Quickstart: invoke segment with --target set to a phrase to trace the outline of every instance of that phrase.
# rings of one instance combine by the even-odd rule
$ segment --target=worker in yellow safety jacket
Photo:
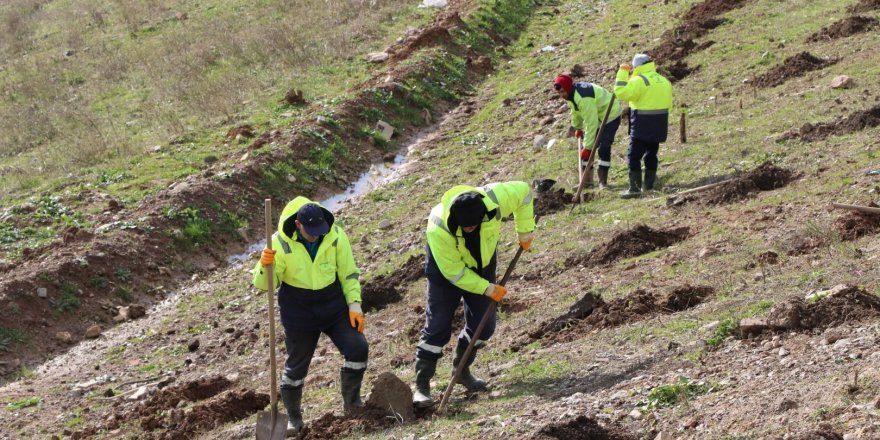
[[[462,359],[476,328],[491,304],[502,299],[508,290],[495,283],[496,271],[496,250],[501,234],[502,219],[513,215],[520,245],[525,251],[530,248],[535,227],[532,191],[525,182],[512,181],[503,183],[489,184],[483,187],[455,186],[444,194],[440,203],[433,208],[428,219],[425,273],[428,279],[426,320],[416,351],[416,390],[412,399],[416,407],[426,407],[433,404],[430,392],[430,381],[436,370],[436,365],[452,335],[452,322],[455,311],[463,299],[465,325],[459,333],[452,367],[464,362],[460,383],[471,391],[486,390],[486,382],[473,376],[469,368],[474,361],[477,351],[493,334],[495,327],[495,317],[493,312],[468,359]]]
[[[633,57],[632,64],[621,64],[617,74],[614,92],[618,99],[629,102],[630,114],[630,142],[628,154],[629,168],[629,189],[620,195],[624,198],[635,198],[640,196],[642,190],[653,190],[657,173],[659,144],[666,141],[668,132],[668,120],[672,105],[672,87],[670,82],[656,71],[656,65],[648,55],[638,54]],[[642,185],[641,162],[643,158],[645,164],[644,187]]]
[[[334,216],[328,210],[304,197],[297,197],[286,205],[281,214],[277,231],[272,238],[272,249],[265,248],[253,272],[253,285],[264,290],[268,287],[265,267],[274,264],[274,285],[278,286],[277,299],[288,355],[281,378],[280,393],[288,414],[288,435],[298,434],[303,424],[301,406],[304,381],[321,333],[326,334],[341,352],[344,358],[340,380],[344,409],[348,412],[363,405],[360,395],[361,384],[367,364],[368,344],[363,332],[365,320],[361,305],[361,288],[359,280],[359,270],[355,263],[350,242],[346,234],[334,221]]]

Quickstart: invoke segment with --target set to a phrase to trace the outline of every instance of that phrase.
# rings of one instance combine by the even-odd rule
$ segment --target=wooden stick
[[[680,117],[680,142],[683,144],[687,142],[686,125],[686,113],[682,110]]]
[[[713,188],[719,186],[732,180],[731,178],[726,180],[722,181],[697,187],[676,193],[669,197],[682,195],[691,193],[698,192]]]
[[[591,170],[592,165],[595,158],[598,154],[598,147],[609,117],[611,110],[617,96],[612,93],[602,122],[597,133],[586,169],[587,171]],[[581,173],[578,189],[574,198],[572,207],[569,212],[570,216],[575,208],[573,207],[579,203],[585,182],[585,175]]]
[[[870,214],[880,214],[880,208],[866,206],[835,203],[832,203],[832,206],[836,208],[857,211]]]

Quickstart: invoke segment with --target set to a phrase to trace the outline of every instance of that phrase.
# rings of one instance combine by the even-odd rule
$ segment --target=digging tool
[[[870,214],[876,214],[880,215],[880,208],[867,206],[853,205],[836,203],[832,203],[832,206],[836,208],[857,211]]]
[[[270,368],[269,372],[270,382],[270,411],[261,411],[258,415],[256,430],[256,440],[284,440],[286,434],[287,420],[287,415],[278,411],[278,395],[276,373],[275,330],[274,285],[274,264],[265,267],[267,278],[267,303],[269,322],[269,340]],[[265,199],[266,248],[272,250],[272,232],[274,228],[272,221],[271,199]]]
[[[598,153],[598,147],[609,117],[613,105],[615,101],[616,96],[612,93],[602,122],[597,133],[586,168],[589,173],[592,169],[594,159]],[[584,174],[581,174],[578,188],[575,196],[573,200],[573,205],[570,210],[569,215],[573,212],[574,206],[581,202],[581,197],[584,185],[586,181]]]
[[[448,400],[454,387],[460,379],[465,364],[464,360],[468,359],[473,351],[476,342],[487,324],[489,318],[495,310],[498,303],[493,301],[488,308],[474,332],[458,366],[457,366],[453,377],[444,393],[437,411],[437,413],[442,415],[448,402]],[[503,287],[508,280],[524,249],[520,246],[516,252],[499,284]],[[536,225],[540,216],[536,216],[535,219]]]

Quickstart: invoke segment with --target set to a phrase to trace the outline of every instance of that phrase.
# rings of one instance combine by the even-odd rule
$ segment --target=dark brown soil
[[[774,67],[769,71],[755,79],[754,85],[758,87],[765,88],[774,87],[782,84],[789,79],[802,76],[809,72],[821,69],[834,64],[839,60],[833,59],[828,60],[816,57],[808,52],[804,51],[786,59],[780,64]]]
[[[659,68],[658,69],[659,73],[674,83],[685,78],[691,74],[699,70],[699,66],[695,68],[691,68],[687,63],[681,60],[677,60],[672,64],[666,64]]]
[[[297,89],[289,89],[285,95],[283,102],[289,105],[294,106],[301,106],[307,104],[302,91]]]
[[[674,312],[686,310],[699,304],[707,297],[714,293],[714,288],[707,286],[692,286],[687,284],[674,289],[668,294],[663,303],[664,310]]]
[[[414,255],[409,258],[401,267],[386,275],[381,275],[373,278],[364,283],[362,287],[362,305],[365,310],[376,310],[381,309],[390,304],[398,302],[403,298],[402,294],[403,286],[424,276],[424,255]]]
[[[166,431],[153,437],[159,440],[187,440],[195,437],[197,433],[209,431],[226,423],[237,421],[245,418],[265,408],[269,403],[269,395],[252,390],[236,389],[224,393],[203,404],[198,405],[187,412],[181,409],[172,409],[165,418],[163,427]]]
[[[546,192],[540,192],[535,194],[534,211],[535,215],[544,216],[563,209],[570,206],[573,200],[574,195],[570,193],[566,193],[564,189],[560,188],[555,190],[550,190]]]
[[[329,440],[348,436],[355,432],[364,434],[380,430],[394,425],[398,421],[394,416],[390,416],[387,410],[367,405],[362,412],[350,417],[329,412],[315,420],[305,425],[299,438],[303,440]]]
[[[842,135],[857,132],[868,128],[872,128],[880,125],[880,105],[867,110],[854,112],[846,117],[830,123],[820,123],[816,124],[806,123],[796,132],[789,132],[783,135],[779,140],[800,139],[811,142],[823,140],[832,135]]]
[[[541,428],[539,432],[532,437],[532,440],[548,440],[552,439],[565,440],[637,440],[639,437],[618,426],[610,426],[604,427],[592,419],[582,415],[573,420],[547,425]]]
[[[759,191],[768,191],[780,188],[787,185],[796,176],[789,170],[778,167],[767,162],[748,172],[740,175],[721,185],[692,195],[686,195],[675,199],[671,206],[680,206],[692,201],[708,205],[719,205],[742,200]]]
[[[408,422],[416,419],[413,410],[412,398],[413,394],[409,386],[399,378],[392,373],[388,372],[382,372],[373,382],[372,391],[367,401],[367,405],[372,407],[385,409],[388,415],[398,415],[403,422]]]
[[[643,224],[640,224],[631,229],[619,232],[608,241],[584,255],[576,255],[568,258],[564,264],[568,267],[582,265],[588,267],[609,264],[619,260],[637,256],[670,246],[687,238],[690,234],[690,229],[686,227],[674,228],[666,230],[655,230]]]
[[[827,423],[821,424],[814,430],[792,437],[792,440],[843,440],[843,436],[841,434],[837,433],[833,426]]]
[[[875,10],[880,9],[880,0],[861,0],[856,4],[849,8],[848,11],[852,13],[860,13],[867,12]]]
[[[832,227],[837,231],[843,241],[850,241],[855,240],[863,236],[873,234],[880,232],[880,215],[865,213],[858,211],[851,211],[835,220]],[[874,207],[878,207],[876,203],[872,203],[867,206]]]
[[[547,334],[560,332],[575,323],[582,320],[591,314],[598,307],[605,305],[605,303],[600,296],[594,293],[587,293],[570,307],[568,312],[555,318],[552,320],[543,324],[538,329],[528,333],[529,341],[537,340]]]
[[[767,251],[762,253],[757,256],[757,261],[762,264],[767,265],[774,265],[778,263],[778,259],[779,255],[773,251]]]
[[[226,135],[226,139],[235,139],[239,137],[248,138],[252,138],[255,134],[254,129],[251,125],[245,124],[236,127],[228,131]]]
[[[723,19],[717,18],[725,13],[742,6],[747,0],[707,0],[697,4],[685,13],[679,26],[667,31],[663,34],[661,43],[647,53],[661,65],[681,60],[690,54],[704,49],[712,44],[699,44],[694,40],[703,36],[710,30],[724,23]],[[683,64],[676,69],[682,76],[673,78],[679,80],[696,70],[688,68]]]
[[[877,19],[871,17],[855,16],[851,16],[835,23],[828,27],[824,27],[819,31],[810,36],[807,40],[809,42],[816,42],[846,37],[860,33],[869,31],[875,27],[878,23]]]
[[[871,294],[857,287],[850,287],[833,295],[821,299],[812,303],[808,303],[799,297],[792,297],[775,305],[768,314],[767,321],[771,328],[782,330],[820,330],[840,325],[846,322],[852,322],[880,318],[880,297]]]
[[[143,404],[140,408],[135,410],[135,417],[151,417],[167,409],[174,408],[182,401],[196,401],[205,399],[216,395],[228,389],[232,384],[229,380],[222,376],[216,375],[177,385],[166,388],[159,391]]]

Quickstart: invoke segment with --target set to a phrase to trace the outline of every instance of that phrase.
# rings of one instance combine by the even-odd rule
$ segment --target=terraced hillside
[[[350,235],[363,273],[370,360],[364,393],[376,396],[388,389],[387,371],[411,384],[415,348],[424,319],[425,282],[420,273],[426,215],[449,186],[511,180],[556,180],[551,190],[535,193],[541,217],[534,249],[523,256],[508,287],[496,333],[476,361],[476,372],[491,382],[489,393],[453,393],[448,415],[419,412],[411,422],[373,412],[354,418],[342,417],[337,376],[341,359],[330,342],[322,338],[305,384],[306,438],[745,439],[880,439],[880,217],[837,209],[831,203],[870,205],[880,198],[878,55],[877,1],[835,2],[741,0],[602,2],[562,1],[454,2],[387,52],[392,56],[352,93],[359,103],[361,90],[388,90],[395,99],[382,102],[383,92],[371,92],[372,105],[406,132],[395,144],[406,148],[406,159],[389,180],[342,205],[335,214]],[[22,257],[2,278],[32,285],[6,300],[44,314],[0,318],[7,383],[1,388],[6,407],[0,411],[0,438],[252,438],[256,412],[267,403],[265,297],[248,285],[256,252],[241,262],[223,263],[224,257],[259,239],[262,194],[271,195],[278,206],[299,191],[320,199],[389,152],[366,141],[355,144],[363,156],[338,177],[300,186],[258,171],[265,165],[314,150],[301,150],[312,124],[301,129],[268,134],[257,161],[222,158],[211,173],[181,181],[183,198],[170,191],[120,215],[119,221],[171,207],[199,206],[210,193],[253,227],[209,251],[209,241],[169,254],[206,259],[199,264],[157,264],[150,284],[167,284],[165,295],[137,291],[128,301],[104,297],[80,278],[81,313],[74,317],[57,308],[82,248],[69,247],[71,269],[44,274],[23,267],[50,260],[52,246]],[[554,96],[551,79],[562,70],[610,88],[618,64],[648,50],[674,81],[674,124],[685,114],[688,142],[679,140],[677,125],[660,151],[659,189],[633,201],[616,197],[626,180],[624,125],[613,148],[610,190],[591,190],[587,201],[568,212],[577,174],[566,106]],[[370,123],[341,101],[328,131],[341,145],[360,142],[346,130]],[[149,299],[145,316],[112,324],[117,307]],[[92,323],[104,326],[99,338],[63,342],[57,333],[83,330]],[[509,224],[498,249],[502,267],[514,255],[516,238]],[[434,383],[435,398],[449,382],[451,356],[444,356]],[[156,251],[133,247],[131,258],[164,259],[164,244]],[[35,293],[41,282],[55,287],[42,299]],[[720,182],[710,189],[676,196],[676,192]],[[235,177],[210,186],[222,172]],[[96,264],[112,272],[115,261]],[[107,256],[118,249],[106,239]],[[283,356],[281,338],[273,346]]]

